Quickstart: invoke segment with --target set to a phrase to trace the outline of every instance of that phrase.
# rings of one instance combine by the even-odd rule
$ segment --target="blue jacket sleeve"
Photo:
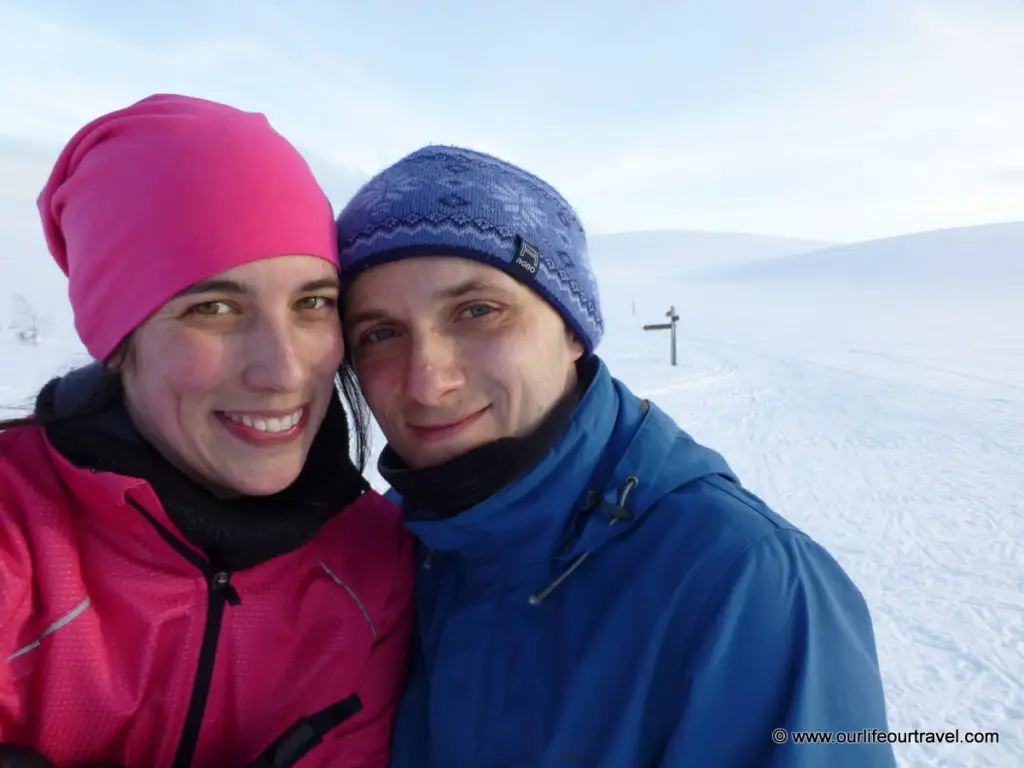
[[[896,768],[892,746],[884,742],[838,743],[798,743],[807,731],[849,735],[887,730],[886,707],[869,610],[859,590],[830,554],[805,535],[795,530],[781,530],[749,546],[724,577],[724,583],[704,607],[704,631],[691,658],[681,666],[683,706],[665,708],[682,714],[667,727],[672,731],[660,763],[663,768],[682,766],[773,766],[777,768]]]

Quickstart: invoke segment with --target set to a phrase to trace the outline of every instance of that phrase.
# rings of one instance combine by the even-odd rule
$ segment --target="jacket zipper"
[[[212,681],[222,621],[226,604],[240,605],[240,598],[230,582],[231,573],[222,571],[213,573],[207,572],[208,590],[208,608],[205,628],[199,656],[197,672],[184,725],[173,764],[174,768],[188,768],[191,764],[199,738]]]
[[[198,742],[213,676],[220,633],[226,605],[238,606],[242,601],[230,581],[232,572],[215,570],[212,565],[187,547],[133,499],[129,497],[128,501],[151,523],[162,538],[203,573],[208,584],[208,606],[203,638],[200,650],[196,674],[183,728],[173,762],[174,768],[190,768]]]

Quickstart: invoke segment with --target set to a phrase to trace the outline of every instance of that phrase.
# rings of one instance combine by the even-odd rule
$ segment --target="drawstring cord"
[[[616,504],[612,505],[603,500],[596,506],[599,510],[607,512],[611,518],[608,525],[614,525],[623,520],[630,520],[633,516],[625,506],[626,501],[631,491],[639,485],[639,479],[631,474],[625,481]],[[576,556],[559,576],[546,587],[530,596],[528,601],[530,605],[536,606],[541,604],[546,599],[581,566],[591,553],[590,549]]]
[[[632,519],[633,515],[625,506],[628,496],[639,484],[639,479],[633,475],[629,475],[625,480],[616,503],[610,504],[602,499],[600,501],[588,503],[584,509],[595,509],[607,513],[610,518],[608,525],[612,526],[621,521]],[[530,596],[528,600],[529,604],[533,606],[539,605],[545,600],[585,562],[592,551],[588,550],[577,555],[557,578],[544,588]],[[422,569],[428,570],[431,568],[434,551],[428,548],[421,564]],[[597,495],[592,492],[592,498]]]

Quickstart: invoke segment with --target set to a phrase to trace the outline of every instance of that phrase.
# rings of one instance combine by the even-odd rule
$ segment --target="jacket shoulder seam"
[[[789,531],[803,533],[798,527],[786,519],[779,516],[761,499],[751,496],[732,482],[718,475],[699,477],[695,482],[701,482],[716,489],[733,500],[740,503],[753,512],[777,531]]]

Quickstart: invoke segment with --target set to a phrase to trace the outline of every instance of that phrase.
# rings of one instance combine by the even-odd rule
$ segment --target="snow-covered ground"
[[[666,409],[699,440],[721,451],[750,488],[828,547],[859,583],[873,611],[893,731],[997,731],[999,744],[898,745],[897,752],[903,766],[1019,766],[1024,764],[1024,307],[1024,278],[922,285],[913,279],[889,284],[881,267],[875,281],[832,279],[818,270],[810,281],[794,268],[782,278],[704,282],[678,277],[678,264],[638,246],[634,257],[620,237],[613,258],[596,258],[610,328],[599,351],[616,375]],[[16,405],[49,376],[67,367],[82,353],[71,334],[62,283],[51,274],[15,267],[0,255],[0,291],[27,293],[52,325],[39,348],[0,341],[0,405]],[[670,367],[668,332],[643,332],[642,324],[661,322],[670,303],[679,313],[678,366]],[[1024,253],[1024,237],[1009,246]]]
[[[999,745],[910,745],[897,748],[904,766],[1024,766],[1024,328],[1024,307],[974,298],[954,304],[952,299],[916,300],[893,296],[868,309],[880,297],[832,290],[811,294],[808,287],[702,287],[674,293],[680,320],[678,367],[668,367],[668,333],[636,330],[640,322],[659,322],[663,303],[646,304],[652,312],[612,327],[604,353],[622,379],[670,411],[689,432],[724,453],[746,484],[830,549],[860,585],[873,611],[893,730],[999,731]]]

